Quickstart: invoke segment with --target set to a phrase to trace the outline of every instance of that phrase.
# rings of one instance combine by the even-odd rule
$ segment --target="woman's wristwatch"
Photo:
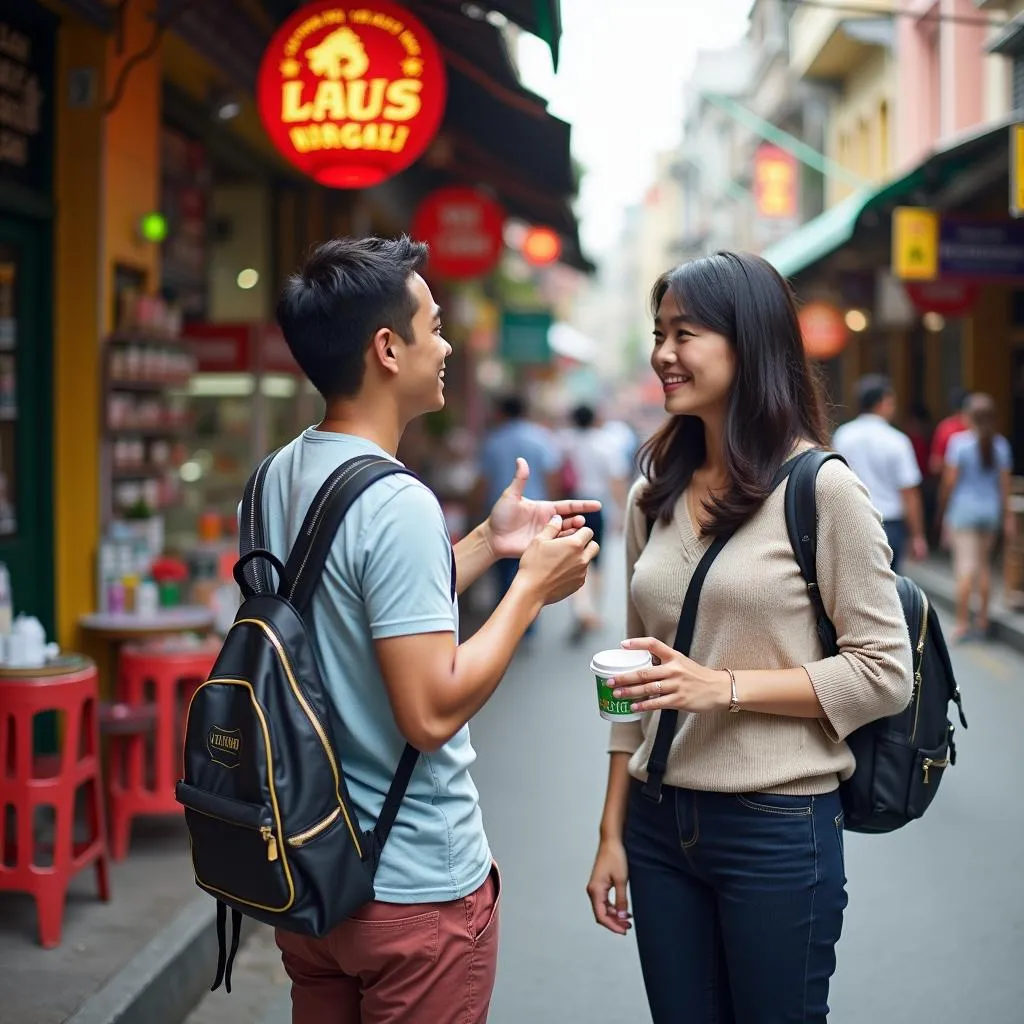
[[[738,695],[736,678],[735,673],[732,669],[726,669],[729,676],[731,689],[730,703],[728,709],[730,713],[736,713],[742,710]]]

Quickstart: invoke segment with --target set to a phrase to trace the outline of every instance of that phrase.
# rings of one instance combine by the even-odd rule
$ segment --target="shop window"
[[[1024,55],[1014,55],[1012,62],[1011,85],[1011,104],[1014,111],[1024,110]]]

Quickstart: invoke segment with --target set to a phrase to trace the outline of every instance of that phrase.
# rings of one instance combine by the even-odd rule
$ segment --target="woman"
[[[962,640],[971,635],[970,602],[974,590],[978,595],[977,633],[984,635],[989,632],[989,605],[991,586],[991,552],[1001,522],[1008,537],[1014,535],[1015,521],[1008,508],[1012,456],[1009,442],[996,432],[996,411],[993,399],[987,394],[972,394],[966,404],[967,430],[952,437],[946,450],[939,505],[946,510],[945,522],[952,548],[957,597],[956,625],[953,640]]]
[[[619,677],[615,686],[644,719],[611,727],[609,779],[596,861],[588,889],[597,922],[621,935],[629,929],[628,880],[648,1001],[655,1024],[823,1022],[846,898],[839,784],[855,767],[844,738],[860,726],[906,707],[911,691],[911,652],[880,519],[856,477],[838,460],[827,463],[817,478],[819,584],[826,609],[837,629],[841,655],[823,658],[810,602],[794,559],[784,520],[784,484],[772,487],[776,472],[795,451],[827,442],[817,390],[804,353],[792,293],[770,264],[748,254],[720,253],[683,265],[660,278],[651,294],[655,323],[652,366],[662,381],[669,421],[645,446],[641,459],[644,475],[631,490],[627,506],[628,648],[649,650],[661,664]],[[694,568],[714,537],[734,532],[704,581],[690,658],[671,650],[681,603]],[[640,793],[661,709],[681,712],[659,803]]]

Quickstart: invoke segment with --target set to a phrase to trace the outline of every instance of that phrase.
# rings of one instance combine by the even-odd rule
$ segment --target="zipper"
[[[947,757],[942,759],[925,758],[922,763],[923,777],[923,783],[926,785],[930,784],[929,772],[932,767],[939,768],[945,768],[950,764],[948,754]]]
[[[923,677],[922,673],[924,648],[927,636],[929,605],[928,598],[924,593],[920,592],[922,602],[921,623],[918,640],[915,652],[914,680],[915,702],[914,720],[910,740],[912,744],[916,738],[921,701],[921,692],[923,684]],[[927,783],[927,770],[924,778]]]
[[[330,827],[338,818],[342,810],[340,805],[333,812],[320,822],[298,834],[287,838],[287,844],[292,847],[300,847],[309,841],[315,838]]]
[[[270,863],[278,860],[278,851],[277,840],[271,825],[259,825],[258,830],[267,846],[267,858]],[[188,810],[225,823],[238,828],[249,828],[253,827],[192,806],[188,806]]]
[[[337,490],[364,470],[370,468],[370,464],[360,463],[338,478],[330,489],[321,499],[316,506],[311,520],[307,537],[315,535],[324,509],[330,501]],[[312,551],[312,545],[308,545],[306,554],[291,583],[289,594],[289,600],[293,599],[298,587],[299,582]]]
[[[273,833],[271,826],[265,825],[260,827],[260,833],[267,845],[267,856],[268,862],[274,862],[278,860],[279,854],[276,836]]]
[[[341,781],[337,762],[323,727],[310,706],[296,680],[282,643],[274,631],[265,623],[257,619],[239,619],[232,625],[232,629],[242,624],[251,624],[262,630],[274,647],[283,666],[290,686],[297,700],[318,736],[332,771],[338,804],[337,810],[343,815],[351,837],[359,856],[363,858],[363,852],[358,838],[340,795]]]
[[[240,898],[234,894],[203,882],[197,874],[196,878],[206,889],[241,903],[272,913],[281,913],[290,909],[295,899],[295,889],[287,858],[283,856],[277,837],[284,834],[274,780],[273,757],[269,729],[263,710],[256,698],[252,685],[246,680],[219,677],[207,680],[196,689],[190,699],[186,719],[186,723],[191,715],[191,707],[197,696],[205,687],[213,684],[242,686],[246,688],[263,734],[266,752],[268,779],[274,825],[260,825],[258,831],[266,843],[268,863],[280,859],[288,890],[288,898],[285,906],[273,907]],[[228,824],[238,825],[237,821]],[[216,814],[207,816],[217,818]]]

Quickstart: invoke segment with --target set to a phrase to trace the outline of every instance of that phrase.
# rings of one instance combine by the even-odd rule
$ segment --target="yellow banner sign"
[[[892,272],[898,278],[906,280],[932,280],[938,276],[939,258],[939,216],[936,211],[917,207],[896,207],[892,215]]]
[[[1010,186],[1009,209],[1010,215],[1015,218],[1024,217],[1024,124],[1017,123],[1010,126],[1009,164],[1010,168]]]

